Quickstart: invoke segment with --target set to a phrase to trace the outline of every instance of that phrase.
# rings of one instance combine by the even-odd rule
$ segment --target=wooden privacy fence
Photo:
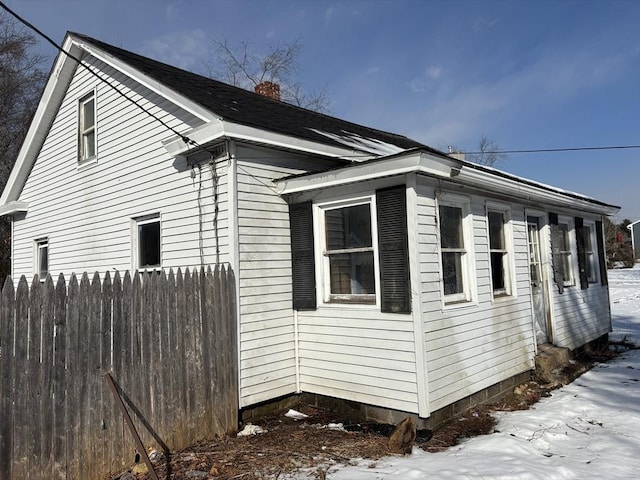
[[[0,479],[99,479],[132,463],[136,454],[135,445],[112,394],[102,377],[105,372],[111,372],[145,446],[175,451],[201,439],[214,437],[236,429],[238,421],[238,381],[235,282],[232,270],[217,265],[215,269],[153,273],[105,275],[102,282],[97,272],[91,281],[86,272],[79,281],[74,274],[67,283],[61,274],[55,286],[49,275],[43,284],[35,277],[30,288],[24,275],[15,290],[10,278],[5,283],[0,300]]]

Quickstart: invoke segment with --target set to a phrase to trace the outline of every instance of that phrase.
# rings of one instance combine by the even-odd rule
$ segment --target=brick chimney
[[[259,84],[255,86],[255,92],[266,97],[276,100],[280,101],[280,86],[273,82],[268,81],[264,81]]]

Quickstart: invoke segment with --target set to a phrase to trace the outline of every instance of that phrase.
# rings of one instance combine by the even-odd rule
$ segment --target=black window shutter
[[[599,263],[600,277],[602,285],[608,285],[607,268],[605,250],[604,246],[603,225],[602,221],[596,221],[596,227],[597,247]]]
[[[553,279],[557,286],[559,293],[563,293],[564,289],[564,283],[562,269],[562,256],[559,254],[561,242],[560,235],[560,231],[558,225],[558,215],[555,213],[549,212],[548,216],[549,220],[551,239],[552,257]]]
[[[379,253],[381,297],[381,311],[391,313],[411,313],[411,294],[409,273],[406,198],[406,187],[402,186],[379,190],[376,193]]]
[[[587,289],[589,285],[586,268],[586,263],[587,261],[585,247],[585,232],[583,219],[580,217],[574,217],[576,238],[579,274],[581,289]]]
[[[292,263],[293,308],[297,310],[312,310],[316,308],[315,268],[312,202],[289,204]]]

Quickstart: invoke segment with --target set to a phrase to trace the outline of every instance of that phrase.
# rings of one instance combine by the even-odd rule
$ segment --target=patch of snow
[[[303,419],[308,417],[309,416],[305,414],[292,409],[290,409],[283,415],[286,417],[296,419]]]
[[[341,135],[310,128],[310,130],[316,133],[348,147],[373,154],[379,156],[383,156],[395,154],[405,151],[406,150],[393,144],[388,143],[375,139],[363,137],[357,134],[344,131],[343,130]]]
[[[549,480],[595,478],[637,478],[640,467],[640,350],[629,350],[610,362],[598,365],[567,386],[553,392],[551,397],[542,399],[529,410],[497,413],[498,423],[494,434],[473,438],[444,452],[428,453],[416,447],[409,457],[388,457],[374,463],[366,459],[352,467],[332,467],[326,478],[332,480],[383,480],[435,478],[440,479],[494,479]],[[628,340],[640,346],[640,264],[632,269],[609,270],[609,279],[613,327],[612,340]]]

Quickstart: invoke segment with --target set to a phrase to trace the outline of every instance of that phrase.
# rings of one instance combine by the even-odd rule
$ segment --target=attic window
[[[96,135],[95,112],[95,93],[91,92],[79,101],[79,122],[78,126],[79,152],[79,161],[82,162],[96,157]]]

